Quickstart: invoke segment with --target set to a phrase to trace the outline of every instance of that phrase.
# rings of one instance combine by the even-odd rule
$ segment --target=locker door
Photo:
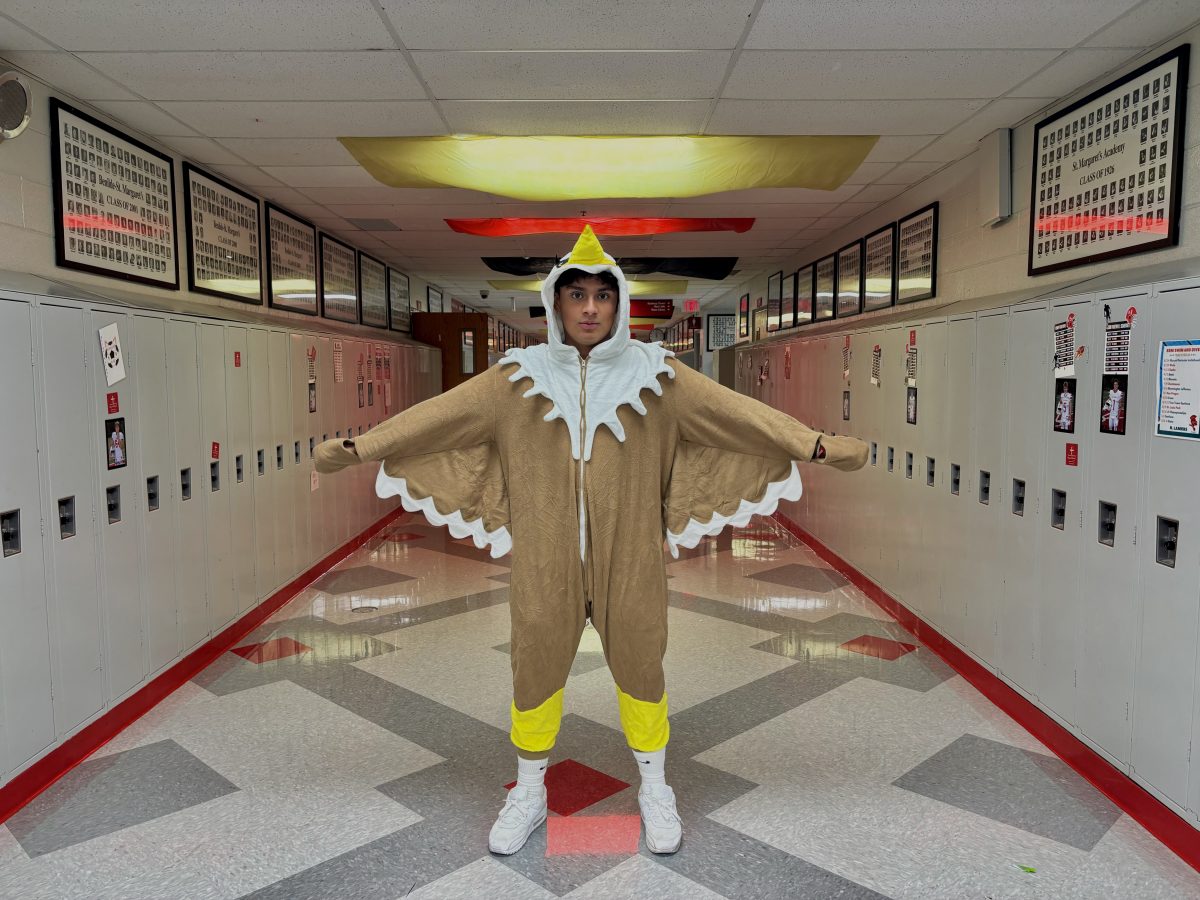
[[[178,608],[180,652],[186,653],[205,640],[210,632],[208,605],[207,499],[205,493],[207,462],[210,456],[210,447],[203,443],[200,408],[198,326],[189,321],[169,320],[167,326],[169,352],[167,366],[174,454],[174,465],[169,474],[172,494],[178,502],[176,539],[173,558],[174,581]]]
[[[1100,369],[1093,365],[1099,353],[1091,329],[1094,309],[1091,296],[1054,302],[1050,311],[1050,323],[1065,322],[1073,313],[1077,346],[1091,349],[1075,361],[1074,433],[1053,432],[1047,427],[1043,514],[1038,545],[1042,557],[1040,590],[1036,594],[1040,653],[1039,678],[1036,690],[1043,705],[1068,724],[1075,721],[1076,668],[1082,621],[1080,586],[1080,555],[1082,551],[1084,475],[1099,417],[1098,386],[1094,380]],[[1054,333],[1048,329],[1042,340],[1048,355],[1053,353]],[[1077,447],[1075,465],[1068,465],[1068,445]],[[1052,387],[1050,400],[1060,392]]]
[[[905,513],[904,494],[904,446],[908,429],[914,428],[906,423],[905,347],[908,336],[908,328],[890,327],[884,334],[882,342],[882,378],[881,393],[884,431],[879,452],[883,479],[881,497],[883,508],[891,512],[891,520],[881,532],[881,561],[880,568],[882,583],[894,586],[899,569],[899,559],[905,544],[905,531],[912,525]]]
[[[314,382],[310,405],[309,354],[315,353],[316,343],[314,336],[306,334],[290,334],[290,375],[293,443],[288,453],[288,465],[291,469],[294,502],[296,551],[296,571],[306,571],[317,559],[316,546],[317,520],[320,514],[316,493],[311,488],[311,474],[313,467],[310,444],[316,431],[314,423],[316,398]]]
[[[203,473],[198,485],[205,492],[205,510],[208,553],[209,633],[215,634],[231,622],[239,611],[234,590],[234,552],[230,529],[230,500],[233,464],[226,417],[227,398],[224,329],[222,325],[202,324],[200,328],[200,382],[202,441],[209,451],[203,455]]]
[[[1046,436],[1052,421],[1051,375],[1046,346],[1049,326],[1046,308],[1017,308],[1012,315],[1007,361],[1009,457],[1008,471],[992,472],[991,502],[1003,506],[1000,554],[1005,575],[1005,594],[998,618],[999,670],[1015,686],[1036,698],[1038,633],[1037,603],[1042,591],[1038,568],[1040,543],[1045,539],[1047,503],[1043,501],[1043,464]],[[1025,505],[1016,513],[1012,504],[1014,478],[1024,484]],[[997,475],[1010,481],[996,483]]]
[[[229,485],[228,499],[231,519],[229,524],[232,540],[233,582],[236,610],[243,613],[256,605],[257,594],[255,564],[256,560],[255,507],[254,500],[257,465],[250,424],[250,371],[248,333],[245,327],[226,326],[224,366],[227,396],[226,415],[230,453],[226,460]]]
[[[255,327],[248,332],[248,374],[249,378],[251,438],[248,477],[253,483],[253,494],[255,545],[255,595],[258,602],[271,594],[280,582],[276,567],[276,493],[275,442],[272,438],[271,385],[269,366],[269,331]]]
[[[75,503],[76,533],[72,536],[55,535],[48,545],[48,579],[55,657],[53,682],[56,732],[60,739],[104,708],[105,697],[101,644],[101,615],[96,530],[106,517],[104,497],[96,482],[97,458],[105,454],[105,444],[97,438],[89,395],[79,387],[89,383],[89,343],[99,338],[89,329],[87,315],[81,310],[44,304],[40,306],[42,378],[47,440],[44,461],[47,507],[54,512],[53,523],[61,500]]]
[[[295,493],[293,487],[294,466],[291,456],[292,431],[291,426],[292,398],[288,352],[288,336],[285,332],[273,331],[269,334],[269,360],[271,439],[268,455],[274,487],[273,526],[276,589],[289,581],[298,573],[295,552]]]
[[[107,667],[107,697],[116,702],[143,681],[148,670],[143,631],[144,615],[140,581],[139,522],[145,508],[141,468],[143,428],[137,411],[139,373],[136,341],[130,316],[97,311],[90,314],[92,334],[111,324],[118,325],[128,378],[108,389],[99,341],[89,341],[92,362],[91,399],[99,424],[90,446],[105,446],[109,432],[108,423],[116,419],[124,421],[125,449],[118,459],[110,449],[106,465],[104,457],[97,457],[101,488],[98,494],[99,510],[100,560]],[[120,416],[108,413],[107,394],[118,393]],[[155,378],[158,374],[152,370],[146,377]]]
[[[181,650],[178,609],[174,577],[175,537],[178,526],[178,505],[167,363],[166,322],[159,317],[137,316],[133,319],[138,381],[137,402],[138,419],[137,446],[142,459],[141,500],[141,580],[146,613],[146,635],[148,674],[156,673],[179,656]]]
[[[1102,421],[1085,464],[1088,473],[1084,515],[1081,570],[1082,609],[1076,720],[1082,733],[1119,763],[1129,763],[1132,718],[1131,709],[1139,610],[1138,548],[1134,543],[1135,529],[1140,521],[1151,410],[1144,399],[1150,391],[1150,365],[1145,361],[1148,291],[1120,296],[1099,295],[1091,320],[1094,324],[1087,344],[1097,355],[1092,364],[1093,380],[1100,389],[1092,408]],[[1131,331],[1128,383],[1122,394],[1139,402],[1124,402],[1118,410],[1118,423],[1124,414],[1124,434],[1109,432],[1100,408],[1110,384],[1099,374],[1105,343],[1104,305],[1109,307],[1113,322],[1123,322],[1130,306],[1142,312],[1143,320]],[[1113,514],[1112,530],[1101,528],[1101,504],[1108,504]]]
[[[889,527],[883,506],[878,500],[886,483],[886,446],[883,441],[883,397],[882,384],[872,384],[870,380],[875,345],[882,345],[884,332],[880,329],[865,333],[861,348],[856,350],[855,361],[856,365],[851,390],[851,414],[856,434],[867,443],[871,449],[867,465],[855,478],[858,489],[856,507],[860,515],[859,531],[861,570],[875,580],[880,580],[881,546],[884,531]]]
[[[944,449],[942,458],[936,460],[938,484],[935,488],[939,527],[934,538],[943,569],[940,597],[938,623],[942,632],[960,645],[964,642],[966,602],[974,586],[975,562],[965,522],[970,496],[963,491],[973,465],[975,368],[974,363],[976,320],[973,316],[949,321],[945,381],[946,404]]]
[[[51,667],[50,628],[45,573],[45,544],[59,539],[57,503],[43,502],[37,447],[45,444],[36,412],[32,325],[33,309],[26,303],[0,299],[0,359],[5,360],[5,390],[0,393],[0,414],[5,422],[23,424],[23,438],[6,442],[0,453],[0,513],[18,512],[19,548],[10,544],[0,557],[0,773],[18,769],[55,741]],[[76,506],[90,518],[90,498],[84,492]],[[46,522],[44,537],[41,523]]]
[[[1000,487],[1007,470],[1009,402],[1006,365],[1011,315],[1002,313],[980,314],[977,320],[974,359],[975,378],[972,410],[974,463],[962,469],[960,489],[968,551],[963,563],[968,567],[964,603],[964,643],[971,653],[988,665],[998,668],[997,634],[1000,614],[1004,604],[1006,572],[1002,544],[1009,512],[1002,507]]]
[[[1199,461],[1197,441],[1155,436],[1151,433],[1146,498],[1138,545],[1143,603],[1135,693],[1131,770],[1137,777],[1180,805],[1186,805],[1189,779],[1189,756],[1200,759],[1200,751],[1189,746],[1193,732],[1198,626],[1200,622],[1200,480],[1196,476]],[[1200,339],[1200,286],[1169,291],[1155,286],[1146,371],[1156,378],[1161,341]],[[1159,520],[1177,522],[1174,566],[1159,562]],[[1135,400],[1155,410],[1157,385],[1152,381]]]
[[[317,381],[318,407],[313,424],[315,439],[318,443],[333,436],[333,410],[334,394],[332,387],[331,340],[320,335],[317,339]],[[320,512],[316,522],[318,539],[315,549],[317,558],[324,557],[335,546],[338,523],[339,505],[335,492],[326,478],[320,478],[315,497]]]

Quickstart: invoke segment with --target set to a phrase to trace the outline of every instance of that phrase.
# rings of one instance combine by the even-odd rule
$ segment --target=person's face
[[[561,285],[556,289],[555,310],[563,327],[566,343],[574,347],[584,356],[595,346],[608,338],[612,330],[617,310],[617,291],[606,286],[599,277],[588,276],[577,280],[568,285]]]

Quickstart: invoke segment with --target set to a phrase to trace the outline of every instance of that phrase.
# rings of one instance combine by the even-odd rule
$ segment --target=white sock
[[[545,772],[548,766],[548,759],[530,760],[518,756],[518,773],[517,786],[528,789],[541,788],[544,784]]]
[[[665,785],[665,761],[666,747],[659,750],[648,753],[633,751],[636,760],[637,760],[643,786],[658,784]]]

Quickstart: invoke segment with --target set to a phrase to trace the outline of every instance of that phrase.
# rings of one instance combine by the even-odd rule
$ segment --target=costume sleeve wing
[[[472,538],[477,548],[487,547],[493,559],[511,551],[508,499],[502,464],[494,440],[494,389],[498,373],[495,367],[438,396],[411,407],[351,441],[331,441],[321,444],[316,455],[318,471],[332,472],[352,463],[381,460],[375,489],[380,497],[399,496],[405,510],[422,513],[433,525],[446,525],[455,538]]]
[[[868,446],[855,438],[826,436],[754,399],[745,397],[682,365],[672,362],[676,375],[672,391],[679,437],[664,505],[666,535],[671,554],[677,558],[679,548],[695,547],[705,536],[717,534],[727,525],[744,526],[754,514],[771,515],[781,499],[798,500],[803,492],[798,463],[813,462],[849,471],[865,465]]]

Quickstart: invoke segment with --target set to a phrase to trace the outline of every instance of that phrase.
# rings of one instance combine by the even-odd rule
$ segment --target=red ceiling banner
[[[547,234],[579,234],[585,225],[591,225],[597,235],[610,237],[643,236],[675,233],[732,231],[739,234],[749,231],[755,222],[755,218],[602,217],[534,218],[506,217],[497,218],[445,219],[454,232],[478,236],[501,237]]]

